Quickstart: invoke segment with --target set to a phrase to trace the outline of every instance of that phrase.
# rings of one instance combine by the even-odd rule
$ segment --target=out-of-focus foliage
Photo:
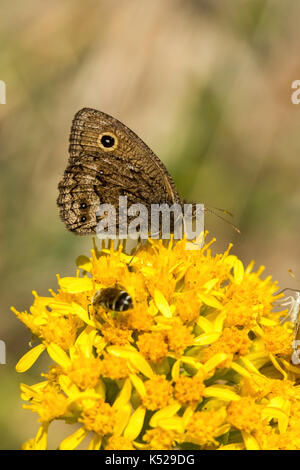
[[[19,448],[21,442],[37,428],[32,416],[21,408],[18,385],[20,379],[13,366],[28,347],[28,333],[9,310],[11,304],[22,310],[32,303],[31,289],[35,289],[43,296],[50,285],[55,286],[55,274],[70,275],[74,273],[73,260],[77,253],[90,252],[91,239],[68,234],[59,218],[56,205],[57,185],[67,161],[69,127],[75,111],[85,106],[97,108],[114,115],[138,133],[162,159],[172,174],[183,198],[231,210],[235,215],[234,222],[243,233],[240,237],[227,224],[213,216],[206,216],[206,226],[217,238],[216,249],[224,249],[230,240],[235,243],[234,251],[245,263],[254,258],[279,280],[282,287],[296,284],[287,276],[289,266],[300,277],[298,258],[300,254],[298,209],[299,205],[300,139],[299,135],[300,107],[291,103],[291,82],[299,78],[299,34],[300,6],[298,1],[232,0],[151,0],[111,0],[56,0],[49,2],[30,0],[23,4],[4,0],[1,4],[0,29],[0,77],[7,85],[7,104],[0,106],[1,176],[0,201],[1,223],[1,309],[0,336],[7,344],[7,365],[1,367],[0,448]],[[33,384],[46,364],[40,364],[31,372]]]

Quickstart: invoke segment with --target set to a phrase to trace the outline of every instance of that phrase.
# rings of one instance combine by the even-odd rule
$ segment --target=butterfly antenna
[[[233,217],[233,214],[229,211],[225,209],[219,208],[212,206],[207,205],[204,207],[207,207],[212,210],[216,210],[220,212],[222,212],[227,215],[231,217]]]
[[[142,245],[141,239],[139,237],[138,242],[134,250],[134,251],[133,255],[131,259],[127,265],[127,267],[129,267],[131,263],[137,254]]]
[[[204,210],[213,214],[221,219],[233,227],[235,231],[239,234],[241,234],[241,232],[232,222],[228,220],[224,217],[219,214],[218,214],[213,210],[210,208],[205,207]],[[227,213],[232,216],[233,215],[229,212],[222,209],[218,209],[216,210],[220,210],[226,213]]]

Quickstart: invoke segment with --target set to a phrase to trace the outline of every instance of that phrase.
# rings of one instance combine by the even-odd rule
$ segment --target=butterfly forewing
[[[118,215],[119,196],[127,196],[128,208],[132,204],[141,203],[147,207],[150,215],[150,204],[166,204],[182,203],[172,179],[162,162],[138,136],[118,120],[102,112],[88,108],[84,108],[75,115],[70,133],[69,161],[62,180],[59,184],[59,196],[57,202],[60,209],[60,214],[68,229],[78,234],[88,234],[96,231],[96,227],[99,220],[96,213],[100,204],[113,204]]]

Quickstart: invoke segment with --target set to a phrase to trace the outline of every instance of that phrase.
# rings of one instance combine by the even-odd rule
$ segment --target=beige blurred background
[[[157,154],[166,165],[175,180],[181,195],[187,199],[227,209],[234,213],[234,223],[243,231],[239,237],[229,225],[213,216],[206,216],[206,227],[217,239],[215,250],[224,250],[230,241],[235,244],[233,251],[246,263],[254,259],[279,281],[282,287],[299,285],[288,276],[288,267],[300,278],[299,208],[300,150],[300,107],[291,103],[291,82],[300,78],[299,39],[300,5],[298,0],[126,0],[66,0],[14,2],[2,0],[0,22],[0,79],[7,83],[7,104],[0,105],[1,225],[1,297],[0,338],[7,343],[7,365],[0,365],[0,449],[16,449],[37,431],[36,415],[21,408],[18,385],[22,381],[31,384],[38,380],[40,372],[47,369],[48,361],[42,358],[27,374],[19,375],[14,371],[15,362],[28,350],[30,334],[9,310],[11,305],[23,310],[31,306],[33,289],[46,296],[49,288],[56,288],[56,273],[71,275],[75,272],[75,258],[80,254],[89,254],[91,238],[77,237],[67,231],[59,218],[56,204],[57,186],[67,162],[69,129],[74,113],[82,107],[93,107],[113,115],[131,127]]]

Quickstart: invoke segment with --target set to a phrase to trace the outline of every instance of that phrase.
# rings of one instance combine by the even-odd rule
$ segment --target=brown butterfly
[[[118,211],[119,196],[126,196],[128,201],[128,208],[131,204],[140,203],[146,206],[150,215],[150,205],[167,203],[170,207],[173,203],[184,204],[179,196],[175,185],[165,166],[144,142],[132,131],[118,120],[100,111],[84,108],[75,115],[71,129],[68,165],[59,184],[59,195],[57,202],[60,209],[60,215],[68,230],[80,235],[95,233],[99,218],[96,213],[100,204],[112,204]]]

